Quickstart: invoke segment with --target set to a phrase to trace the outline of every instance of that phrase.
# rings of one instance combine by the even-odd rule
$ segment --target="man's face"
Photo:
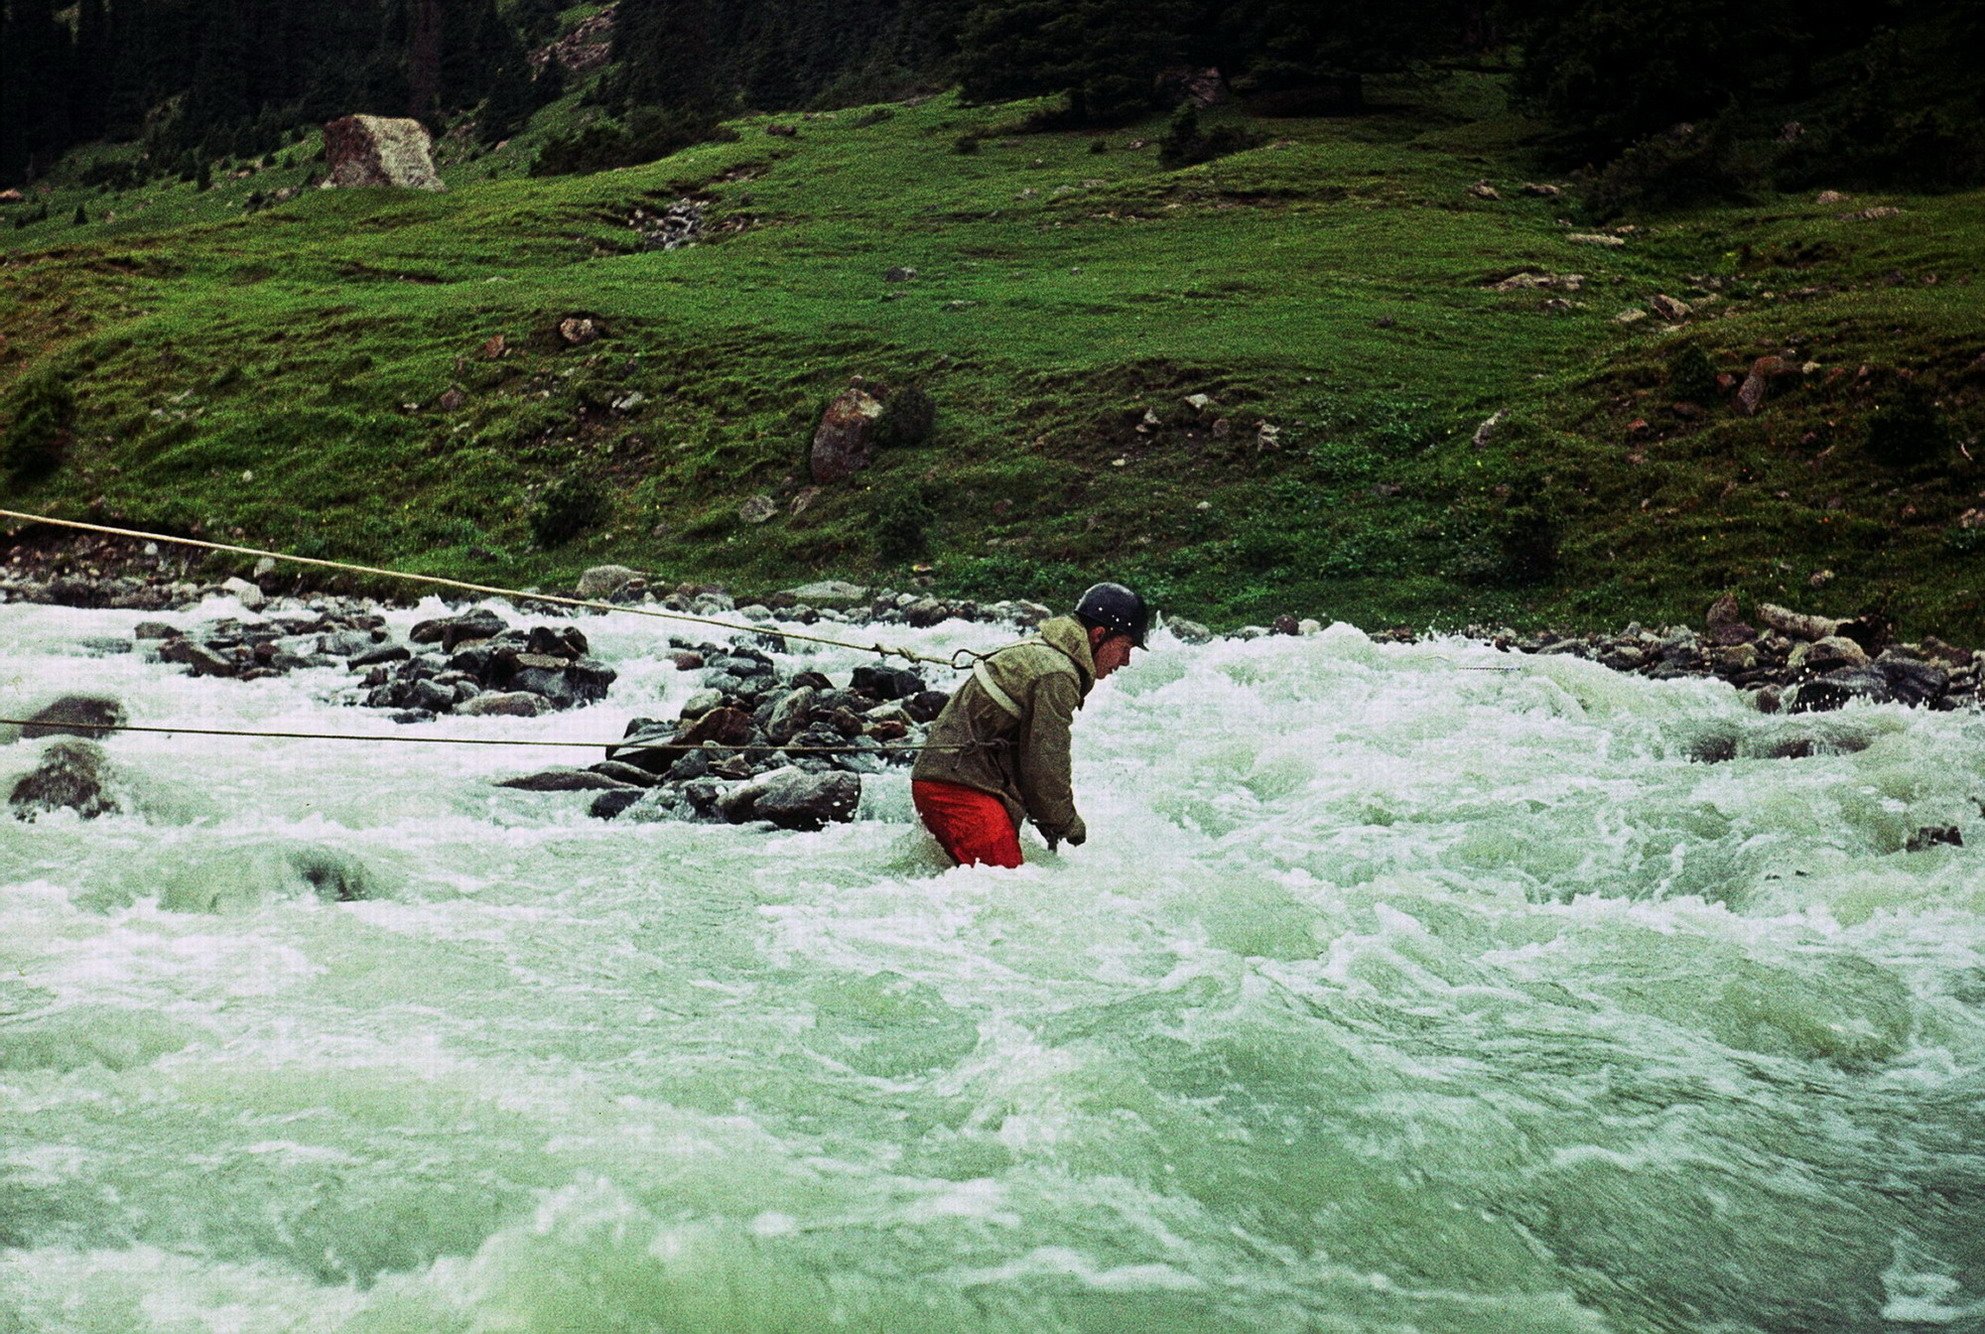
[[[1135,646],[1130,637],[1120,633],[1108,632],[1092,647],[1096,670],[1096,677],[1100,680],[1129,662]]]

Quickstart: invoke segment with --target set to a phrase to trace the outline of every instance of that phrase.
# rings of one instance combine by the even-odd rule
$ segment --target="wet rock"
[[[692,694],[682,707],[679,716],[685,720],[699,719],[723,706],[725,699],[724,691],[717,689],[705,688]]]
[[[597,791],[631,790],[638,794],[642,790],[639,786],[592,770],[560,766],[545,770],[534,774],[498,781],[496,786],[534,792]]]
[[[913,627],[926,628],[933,626],[951,617],[952,611],[949,605],[940,600],[932,598],[921,598],[901,610],[904,620]]]
[[[1907,840],[1906,851],[1913,853],[1940,846],[1964,847],[1961,831],[1957,826],[1925,826],[1916,830]]]
[[[529,718],[551,711],[551,705],[541,697],[527,692],[513,691],[483,693],[457,706],[456,712],[464,716],[477,717],[493,716]]]
[[[765,729],[771,741],[784,743],[806,726],[815,703],[817,692],[811,687],[802,686],[787,693],[772,709]]]
[[[433,679],[421,679],[411,683],[404,701],[405,706],[435,714],[453,712],[457,703],[457,697],[452,687],[446,686]]]
[[[638,787],[604,791],[594,798],[587,811],[591,817],[602,819],[614,819],[650,795]]]
[[[1869,661],[1869,657],[1859,644],[1843,636],[1831,635],[1820,640],[1796,646],[1792,651],[1787,662],[1788,669],[1796,672],[1802,670],[1818,674],[1824,674],[1846,668],[1864,667]]]
[[[186,665],[193,676],[220,677],[234,677],[241,671],[241,663],[189,638],[166,640],[161,646],[159,654],[161,661]]]
[[[1182,643],[1193,645],[1209,643],[1215,637],[1209,628],[1200,623],[1182,618],[1168,619],[1164,622],[1165,628]]]
[[[724,817],[734,824],[762,819],[784,829],[815,830],[830,822],[850,822],[859,803],[862,784],[858,775],[844,772],[810,773],[793,766],[786,766],[760,775],[721,796],[718,805]]]
[[[906,699],[905,708],[911,719],[918,723],[928,723],[934,721],[949,701],[950,696],[947,692],[936,690],[922,690]]]
[[[156,621],[143,621],[134,626],[133,635],[134,640],[162,640],[180,637],[182,633],[178,628],[167,623]]]
[[[403,645],[387,643],[373,646],[351,657],[349,666],[354,669],[407,661],[411,659],[413,655],[410,649]]]
[[[654,752],[663,766],[663,775],[669,783],[680,784],[708,776],[711,771],[711,756],[709,750],[699,748],[685,751],[671,750]]]
[[[556,669],[532,666],[526,666],[515,672],[508,683],[511,691],[531,693],[543,697],[554,709],[563,710],[581,703],[581,696],[562,667]]]
[[[658,776],[647,769],[628,762],[606,760],[590,766],[590,771],[641,787],[649,787],[655,784]]]
[[[750,715],[736,708],[725,707],[716,709],[690,723],[675,739],[685,746],[699,746],[712,741],[726,747],[736,747],[750,744],[753,738],[753,729]]]
[[[1889,697],[1887,682],[1881,673],[1869,667],[1838,670],[1803,682],[1797,686],[1791,709],[1793,713],[1800,713],[1836,710],[1855,700],[1877,703],[1886,702]]]
[[[70,735],[95,739],[106,730],[124,725],[129,719],[120,701],[108,696],[78,694],[61,696],[29,716],[20,730],[20,740],[33,740],[54,735]]]
[[[883,665],[858,667],[853,671],[851,688],[879,700],[887,701],[905,698],[920,692],[926,687],[922,677],[914,671]]]
[[[1950,687],[1950,673],[1931,664],[1886,653],[1873,664],[1887,682],[1891,696],[1896,702],[1915,707],[1934,706],[1946,696]]]
[[[606,761],[635,766],[650,774],[661,774],[667,771],[678,754],[675,730],[667,725],[648,718],[636,718],[629,721],[623,735],[622,742],[607,749]]]
[[[9,804],[18,820],[33,822],[39,815],[65,809],[75,810],[81,818],[90,819],[122,809],[110,790],[111,774],[102,749],[91,741],[65,740],[49,745],[35,768],[18,779],[10,793]]]
[[[455,616],[436,618],[416,623],[407,636],[414,643],[440,643],[444,650],[451,650],[464,640],[491,639],[503,633],[509,626],[499,615],[486,609],[478,608]]]

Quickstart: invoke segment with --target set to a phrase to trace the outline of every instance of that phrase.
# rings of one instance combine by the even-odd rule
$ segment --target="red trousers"
[[[954,784],[916,781],[912,785],[913,802],[921,819],[956,863],[963,865],[984,864],[1001,867],[1018,867],[1023,863],[1017,830],[1003,803],[993,796]]]

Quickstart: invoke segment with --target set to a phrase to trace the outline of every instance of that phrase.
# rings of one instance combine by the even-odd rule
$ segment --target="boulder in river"
[[[55,735],[70,735],[96,739],[106,730],[124,725],[128,719],[122,703],[110,696],[77,694],[62,696],[30,715],[20,730],[19,740],[32,740]]]
[[[409,639],[416,643],[440,643],[445,650],[452,651],[456,645],[466,640],[489,639],[503,633],[509,626],[500,615],[482,608],[477,608],[457,615],[418,622],[409,631]]]
[[[71,808],[86,820],[122,809],[120,804],[109,790],[111,780],[103,750],[92,742],[66,739],[48,747],[37,767],[17,780],[8,800],[18,820],[33,821],[41,814]]]
[[[491,692],[479,695],[457,706],[456,712],[465,716],[535,717],[552,709],[550,703],[541,696],[523,691]]]
[[[604,791],[634,788],[638,785],[591,770],[566,767],[555,767],[537,773],[498,781],[496,786],[535,792]]]
[[[851,822],[860,797],[861,783],[858,775],[842,771],[810,773],[791,765],[762,774],[723,794],[718,805],[725,818],[734,824],[762,820],[784,829],[815,830],[830,822]]]

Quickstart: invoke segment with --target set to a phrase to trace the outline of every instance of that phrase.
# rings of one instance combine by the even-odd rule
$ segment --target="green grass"
[[[0,230],[0,377],[53,368],[72,378],[78,435],[58,472],[9,491],[14,507],[244,535],[258,544],[493,581],[548,585],[604,560],[761,590],[824,573],[899,582],[910,571],[879,556],[875,516],[917,496],[931,508],[927,561],[940,588],[966,594],[1059,596],[1106,575],[1148,586],[1170,610],[1227,624],[1290,610],[1377,625],[1693,620],[1721,589],[1843,612],[1880,603],[1915,630],[1985,635],[1985,546],[1957,523],[1985,483],[1960,451],[1903,474],[1865,454],[1861,423],[1898,368],[1935,388],[1963,441],[1977,434],[1985,327],[1971,288],[1985,247],[1977,194],[1817,205],[1799,197],[1651,220],[1615,250],[1569,242],[1566,203],[1521,196],[1530,126],[1505,112],[1492,74],[1379,90],[1389,108],[1362,119],[1266,122],[1267,146],[1181,172],[1158,167],[1160,121],[1107,134],[1014,135],[1026,107],[964,108],[938,97],[864,126],[860,109],[802,120],[792,140],[742,120],[738,140],[587,178],[523,179],[534,145],[586,115],[569,96],[496,154],[444,140],[445,195],[320,191],[244,216],[246,194],[304,181],[317,144],[294,144],[254,178],[100,194],[56,181],[46,223]],[[791,513],[818,409],[851,375],[926,385],[940,409],[936,433]],[[1719,401],[1700,418],[1677,416],[1663,392],[1670,345],[1687,337],[1734,374],[1768,350],[1822,366],[1783,381],[1755,419]],[[603,482],[615,500],[602,526],[549,551],[534,543],[528,517],[546,485],[576,472]],[[641,252],[629,211],[694,191],[729,232],[686,251]],[[1699,304],[1702,317],[1680,334],[1612,318],[1662,291]],[[1525,268],[1586,276],[1577,293],[1492,290],[1495,280]],[[590,315],[608,336],[566,349],[555,326]],[[739,503],[762,492],[782,502],[772,522],[741,523]],[[1506,423],[1484,449],[1469,444],[1477,422],[1501,409]],[[1883,202],[1904,214],[1863,223],[1834,215]],[[976,155],[952,151],[966,131],[986,133]],[[918,269],[914,283],[884,283],[892,265]],[[1486,177],[1502,201],[1468,195]]]

